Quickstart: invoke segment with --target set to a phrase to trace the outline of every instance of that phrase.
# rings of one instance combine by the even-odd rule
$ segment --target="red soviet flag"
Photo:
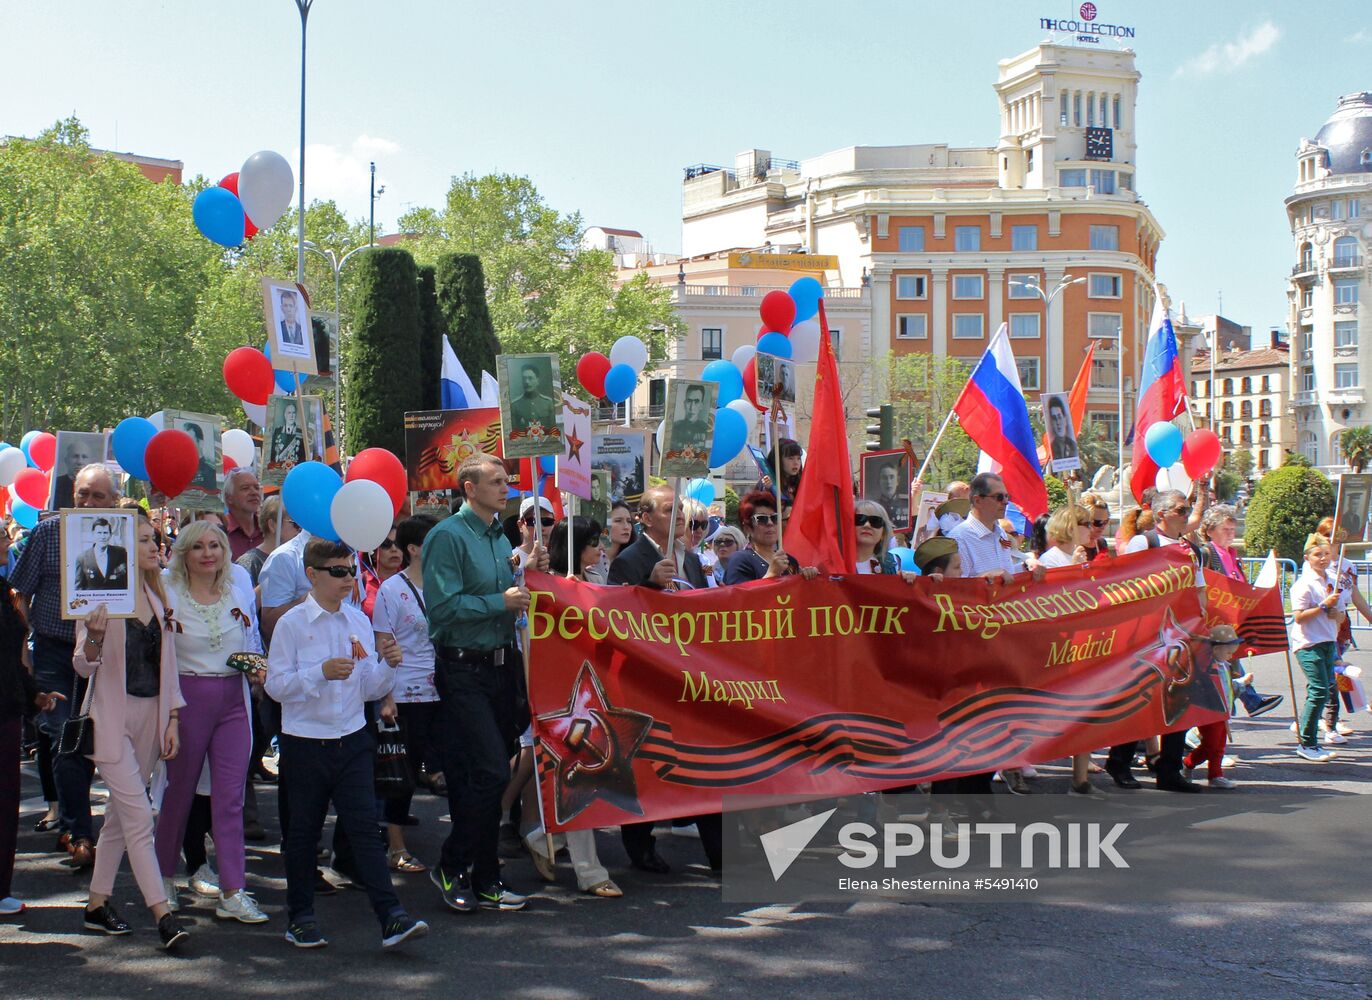
[[[820,299],[818,316],[821,334],[814,399],[806,463],[783,540],[786,551],[797,559],[801,566],[815,566],[825,573],[854,573],[856,560],[853,490],[845,414],[837,366],[828,332],[823,300]]]
[[[1245,656],[1285,651],[1289,648],[1282,598],[1279,587],[1259,588],[1212,571],[1203,571],[1206,590],[1206,625],[1226,624],[1234,627],[1241,640],[1240,655]]]

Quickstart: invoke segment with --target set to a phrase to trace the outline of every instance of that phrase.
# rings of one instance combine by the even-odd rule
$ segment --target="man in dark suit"
[[[664,555],[673,518],[674,489],[662,484],[644,491],[639,509],[643,533],[616,557],[610,567],[608,580],[611,585],[647,586],[662,590],[698,589],[707,586],[704,570],[696,554],[685,547],[686,529],[684,510],[677,506],[672,558]],[[653,822],[622,824],[621,831],[625,849],[634,868],[660,874],[670,872],[670,866],[657,852],[653,835]],[[721,863],[722,817],[715,815],[694,817],[711,869],[718,870]]]
[[[128,587],[128,566],[126,549],[120,546],[111,545],[112,526],[109,520],[102,517],[95,520],[92,528],[94,539],[92,546],[78,556],[75,589],[96,591],[121,590]]]
[[[524,365],[520,377],[523,394],[511,400],[510,407],[511,422],[515,430],[528,430],[530,426],[536,423],[540,425],[545,432],[555,427],[557,416],[552,398],[540,392],[540,373],[534,362]]]
[[[219,489],[217,473],[207,453],[204,429],[196,422],[184,422],[183,430],[195,441],[199,459],[196,473],[191,484],[209,493],[214,493]],[[211,441],[208,453],[213,456],[213,442]]]
[[[279,300],[282,319],[279,324],[281,336],[281,343],[288,346],[303,347],[305,343],[303,328],[298,318],[298,306],[295,292],[284,290],[280,294]]]

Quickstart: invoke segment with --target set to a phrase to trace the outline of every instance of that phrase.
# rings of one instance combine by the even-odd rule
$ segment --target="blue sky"
[[[608,0],[587,3],[316,0],[310,19],[307,196],[334,198],[356,218],[367,212],[367,161],[375,158],[386,192],[378,202],[378,223],[389,230],[406,206],[439,204],[455,173],[501,171],[529,175],[552,205],[598,224],[640,229],[661,250],[678,250],[681,167],[698,162],[731,163],[736,151],[757,146],[794,160],[852,144],[948,143],[993,146],[998,128],[993,90],[997,63],[1043,40],[1037,18],[1073,16],[1076,0],[845,2],[637,4]],[[1317,4],[1096,0],[1100,22],[1135,25],[1140,81],[1138,188],[1166,230],[1159,275],[1194,314],[1213,312],[1222,290],[1225,314],[1261,334],[1285,320],[1285,277],[1294,259],[1282,203],[1295,177],[1294,152],[1302,136],[1313,136],[1343,93],[1372,88],[1372,7],[1363,0],[1322,0]],[[293,0],[239,0],[235,3],[74,0],[5,0],[6,58],[0,62],[0,133],[30,135],[73,112],[89,127],[93,145],[185,160],[188,172],[219,177],[259,148],[275,148],[294,161],[298,140],[299,25]]]

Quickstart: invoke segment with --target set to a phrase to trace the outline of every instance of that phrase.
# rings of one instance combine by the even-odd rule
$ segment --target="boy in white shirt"
[[[1317,745],[1318,720],[1332,683],[1338,628],[1334,615],[1339,603],[1339,595],[1326,576],[1333,555],[1329,540],[1319,534],[1310,534],[1304,546],[1305,562],[1303,572],[1292,587],[1289,595],[1293,614],[1290,645],[1307,678],[1306,699],[1299,718],[1300,745],[1296,754],[1307,760],[1321,762],[1330,760],[1332,755]]]
[[[395,672],[377,656],[370,623],[364,614],[347,600],[358,572],[349,546],[315,537],[304,548],[304,566],[312,589],[303,602],[287,611],[277,623],[272,639],[266,692],[282,705],[282,781],[289,789],[292,816],[284,851],[287,876],[288,928],[285,939],[300,948],[318,948],[328,944],[317,928],[313,910],[316,847],[331,799],[352,846],[356,868],[382,927],[384,949],[427,933],[427,925],[408,916],[393,890],[378,826],[374,788],[375,736],[366,722],[365,704],[390,692]]]

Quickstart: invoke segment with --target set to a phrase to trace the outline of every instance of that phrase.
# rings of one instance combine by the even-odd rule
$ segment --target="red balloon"
[[[259,232],[258,227],[245,215],[245,241],[249,240]]]
[[[399,458],[386,449],[375,447],[365,449],[352,458],[348,466],[345,481],[349,482],[360,479],[376,482],[384,488],[392,501],[394,515],[398,515],[406,497],[408,485],[405,469]]]
[[[745,394],[751,403],[761,412],[766,412],[767,408],[758,402],[757,391],[756,356],[748,361],[743,370],[743,380]]]
[[[44,472],[31,468],[27,468],[20,471],[12,485],[13,492],[19,499],[38,510],[43,510],[46,506],[49,494],[49,478]]]
[[[46,432],[40,432],[30,441],[29,455],[35,465],[44,472],[50,471],[55,463],[56,451],[56,439],[53,434]]]
[[[235,171],[223,177],[217,185],[230,191],[236,196],[238,196],[238,190],[239,172]]]
[[[796,309],[794,301],[787,292],[779,289],[769,292],[763,299],[760,306],[760,316],[769,331],[788,333],[793,323]]]
[[[149,480],[155,489],[172,499],[184,492],[196,475],[200,458],[194,439],[182,430],[168,429],[159,432],[152,437],[147,446],[144,457],[144,462],[149,475]]]
[[[612,365],[608,357],[598,352],[591,352],[581,357],[577,362],[576,371],[577,377],[582,386],[595,400],[605,397],[605,377]]]
[[[247,346],[236,348],[226,356],[223,366],[223,372],[226,385],[241,401],[264,406],[276,382],[270,360],[259,350]]]
[[[229,455],[225,454],[223,457],[223,473],[226,475],[233,469],[238,467],[238,465]]]
[[[1184,441],[1181,460],[1187,473],[1193,480],[1199,479],[1208,474],[1219,464],[1223,451],[1221,441],[1214,432],[1206,427],[1193,431]]]

